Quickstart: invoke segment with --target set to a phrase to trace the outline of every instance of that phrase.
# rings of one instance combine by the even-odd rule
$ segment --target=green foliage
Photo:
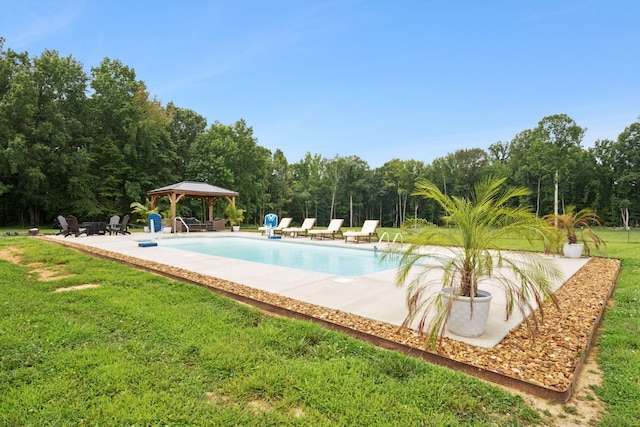
[[[393,201],[394,208],[392,221],[394,226],[399,227],[403,224],[407,216],[407,211],[408,201],[414,190],[416,181],[421,175],[424,169],[424,165],[420,162],[410,161],[402,161],[399,159],[394,159],[384,164],[381,169],[382,180],[387,197]]]
[[[584,200],[585,196],[591,198],[590,189],[595,185],[594,180],[596,176],[593,172],[596,160],[589,156],[583,156],[584,151],[580,145],[586,129],[577,125],[574,120],[565,114],[559,114],[544,117],[534,129],[527,129],[516,135],[509,145],[508,162],[514,184],[527,187],[535,190],[528,199],[529,204],[536,207],[537,213],[554,211],[555,193],[556,182],[565,204],[588,205],[592,200]]]
[[[239,225],[244,219],[245,210],[236,207],[236,205],[229,203],[226,207],[224,211],[225,216],[230,226]]]
[[[289,205],[294,196],[293,187],[293,178],[289,164],[284,154],[281,150],[277,149],[274,153],[272,159],[272,174],[269,180],[269,186],[268,190],[269,200],[264,200],[268,211],[277,211],[279,216],[282,217],[282,207]],[[301,194],[302,198],[309,196],[305,193],[303,189]],[[306,207],[303,201],[303,207]],[[302,215],[306,218],[309,216]],[[303,209],[307,213],[307,209]]]
[[[4,196],[12,208],[29,214],[27,218],[20,218],[19,222],[38,224],[44,220],[43,212],[56,212],[67,194],[78,195],[75,212],[86,214],[96,213],[97,209],[93,194],[89,194],[85,185],[90,179],[84,136],[85,126],[83,107],[86,103],[86,76],[82,70],[82,65],[70,57],[60,58],[57,52],[47,50],[38,58],[30,59],[25,55],[9,51],[0,53],[0,62],[7,73],[1,85],[0,123],[0,180],[8,190]]]
[[[605,222],[618,221],[618,215],[620,207],[619,202],[626,199],[630,202],[628,208],[632,214],[640,211],[640,189],[638,185],[640,178],[639,170],[640,170],[640,121],[636,121],[628,126],[618,137],[616,141],[606,140],[600,140],[595,142],[594,146],[590,151],[600,166],[597,171],[599,185],[595,190],[604,209],[597,209],[600,216]],[[638,220],[636,217],[633,223],[638,224]]]
[[[190,160],[186,167],[187,180],[207,182],[211,184],[236,191],[241,195],[241,204],[246,211],[254,213],[265,203],[268,178],[270,174],[270,152],[257,144],[257,140],[253,135],[253,129],[247,126],[243,119],[229,126],[216,122],[203,134],[197,136],[195,141],[190,150]]]
[[[292,198],[294,203],[293,207],[300,212],[299,216],[305,218],[315,216],[311,214],[313,207],[316,213],[321,197],[321,187],[320,189],[324,159],[319,155],[312,155],[308,151],[301,160],[290,167],[293,184],[293,190]],[[279,217],[283,217],[285,206],[274,206],[276,212],[278,212]],[[324,218],[318,218],[320,222]]]
[[[542,302],[549,298],[555,301],[551,288],[561,274],[556,266],[534,252],[503,252],[497,242],[501,236],[515,236],[528,240],[548,238],[550,228],[525,208],[511,206],[511,201],[528,194],[528,190],[521,187],[501,189],[504,178],[486,177],[476,184],[473,190],[471,199],[454,197],[445,194],[432,182],[422,182],[417,185],[416,194],[435,201],[445,212],[444,220],[451,228],[449,246],[425,251],[424,246],[432,244],[432,237],[436,232],[433,227],[425,227],[405,249],[401,249],[400,266],[396,278],[397,286],[407,286],[407,296],[409,311],[403,324],[411,325],[415,319],[419,319],[419,328],[428,332],[428,344],[432,349],[436,346],[438,337],[444,332],[443,326],[448,318],[452,300],[444,306],[439,292],[434,292],[434,288],[453,287],[456,295],[474,298],[478,295],[478,288],[484,280],[498,280],[507,297],[505,309],[508,317],[516,306],[531,329],[538,326],[537,318],[528,316],[533,310],[529,301],[531,297],[542,308]],[[431,271],[440,271],[443,278],[429,279]],[[498,270],[505,269],[512,273],[513,277]],[[428,320],[428,315],[434,315],[432,320]],[[393,252],[385,256],[396,256]],[[412,276],[416,268],[418,273]]]
[[[152,208],[151,200],[147,198],[145,201],[145,205],[139,202],[132,202],[130,205],[131,213],[139,217],[135,221],[140,224],[147,224],[147,220],[150,213],[158,213],[164,218],[169,217],[168,212],[161,210],[160,206],[156,206],[155,208]]]

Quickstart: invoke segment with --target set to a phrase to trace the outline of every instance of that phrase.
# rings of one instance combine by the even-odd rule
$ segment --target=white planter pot
[[[235,226],[235,224],[232,228],[232,231],[237,232],[241,231],[240,230],[240,226]]]
[[[583,252],[584,247],[584,243],[575,243],[573,244],[565,243],[563,247],[563,253],[565,257],[572,258],[576,259],[581,257]]]
[[[492,296],[489,292],[479,290],[477,297],[473,298],[473,304],[470,297],[457,296],[452,304],[447,322],[447,330],[452,333],[460,336],[469,337],[477,337],[483,334],[486,326],[489,314]],[[441,293],[444,306],[448,304],[451,297],[453,289],[449,287],[442,289]]]
[[[148,226],[144,226],[143,228],[145,233],[148,233],[150,231]]]

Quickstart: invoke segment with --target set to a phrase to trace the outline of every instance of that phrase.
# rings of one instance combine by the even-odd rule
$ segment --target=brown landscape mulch
[[[593,258],[556,292],[559,302],[559,310],[549,301],[544,307],[544,323],[540,325],[538,333],[532,341],[528,328],[523,323],[510,332],[500,344],[493,348],[480,348],[444,337],[435,356],[457,362],[474,368],[561,393],[570,390],[584,356],[587,352],[618,276],[621,263],[618,259]],[[355,315],[303,302],[231,282],[169,266],[65,241],[54,241],[88,253],[130,264],[151,271],[211,288],[224,294],[264,308],[269,306],[282,308],[286,313],[296,313],[366,335],[370,335],[411,348],[424,350],[425,337],[416,331],[407,329]]]

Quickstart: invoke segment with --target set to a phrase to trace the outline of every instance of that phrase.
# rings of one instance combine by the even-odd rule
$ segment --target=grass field
[[[304,426],[349,425],[367,426],[462,425],[537,425],[546,419],[525,405],[523,400],[478,380],[407,356],[380,349],[310,323],[273,317],[196,287],[104,260],[92,258],[69,249],[28,237],[0,237],[0,246],[0,296],[0,425],[297,425]],[[637,281],[640,264],[640,232],[599,231],[607,243],[607,256],[623,259],[623,270],[598,341],[598,361],[604,373],[604,384],[593,390],[607,405],[601,426],[640,425],[640,286]],[[88,284],[99,285],[90,289],[56,293],[55,289]],[[519,247],[520,242],[504,242],[504,247]]]

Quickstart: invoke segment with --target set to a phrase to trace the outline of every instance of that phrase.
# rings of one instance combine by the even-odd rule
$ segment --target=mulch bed
[[[553,392],[557,392],[557,400],[564,401],[569,399],[574,381],[588,350],[606,306],[607,301],[615,285],[621,264],[617,259],[593,258],[556,292],[559,302],[559,309],[549,301],[544,307],[544,322],[533,339],[524,323],[510,332],[500,344],[493,348],[480,348],[444,337],[436,353],[432,353],[435,361],[448,359],[454,363],[440,363],[449,366],[465,366],[465,372],[472,373],[468,366],[491,375],[478,375],[491,381],[501,377],[513,379],[515,383],[528,384],[548,391],[552,394],[540,393],[544,397],[554,396]],[[73,247],[87,253],[122,262],[151,271],[211,288],[216,291],[263,308],[275,307],[283,309],[280,313],[294,313],[355,332],[357,336],[370,336],[427,354],[424,350],[425,336],[416,331],[303,302],[231,282],[173,267],[86,246],[67,241],[53,240],[57,243]],[[524,387],[525,391],[531,392],[532,387]],[[514,385],[508,381],[498,381],[505,384]]]

